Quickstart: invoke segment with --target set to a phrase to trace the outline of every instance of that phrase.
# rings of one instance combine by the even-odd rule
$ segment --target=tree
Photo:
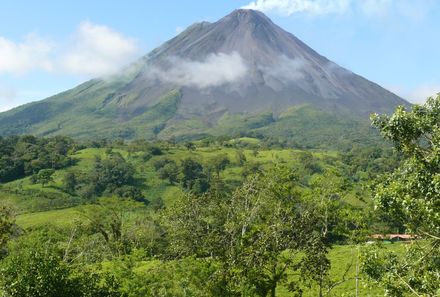
[[[350,265],[346,267],[346,271],[341,278],[333,278],[327,273],[330,265],[327,258],[328,245],[338,243],[350,243],[354,251],[358,248],[353,244],[364,243],[366,238],[368,213],[365,208],[358,209],[345,202],[344,197],[350,189],[346,178],[334,169],[328,169],[320,175],[313,175],[310,180],[310,188],[306,190],[307,199],[313,206],[317,217],[316,226],[320,233],[323,240],[312,243],[310,247],[313,251],[306,260],[305,268],[302,272],[302,275],[306,275],[317,283],[319,288],[319,296],[330,296],[331,291],[338,286],[348,281],[357,278],[347,278],[347,273],[354,263],[357,257],[357,253],[352,253],[352,261]]]
[[[185,147],[186,147],[188,151],[194,151],[196,148],[195,144],[192,142],[187,142],[185,143]]]
[[[202,193],[208,191],[209,185],[206,174],[205,175],[203,165],[191,158],[187,158],[182,161],[181,165],[183,177],[182,180],[184,187],[188,190],[192,190],[198,193]]]
[[[243,150],[240,149],[236,151],[236,159],[237,163],[239,166],[243,166],[246,163],[247,159],[245,154]]]
[[[127,236],[129,227],[127,223],[132,216],[134,211],[143,209],[144,204],[126,199],[120,199],[114,197],[110,198],[100,198],[96,204],[85,207],[82,209],[81,214],[86,224],[86,228],[92,233],[101,235],[105,243],[113,255],[119,255],[128,251],[131,247],[131,243]]]
[[[95,161],[93,173],[92,171],[90,178],[94,185],[96,194],[101,194],[106,190],[113,192],[115,189],[124,185],[128,185],[133,182],[134,176],[135,171],[132,165],[127,162],[120,153],[112,153],[108,158],[102,160],[99,158]]]
[[[179,169],[174,161],[173,161],[166,164],[161,168],[158,170],[158,174],[159,178],[164,179],[168,179],[168,180],[170,184],[175,184],[173,183],[177,182],[179,173]]]
[[[373,125],[379,129],[384,137],[392,141],[398,151],[404,154],[405,159],[402,165],[379,182],[375,194],[376,200],[379,206],[392,215],[400,217],[410,231],[422,234],[427,233],[436,236],[440,236],[440,205],[438,197],[440,193],[440,95],[436,98],[429,98],[423,106],[415,105],[409,113],[400,106],[392,116],[376,115],[372,117]]]
[[[434,285],[439,283],[440,267],[438,263],[440,259],[440,115],[440,96],[428,99],[424,105],[414,105],[411,111],[407,111],[404,107],[398,107],[394,114],[390,116],[376,114],[372,116],[373,125],[379,129],[384,137],[392,141],[396,149],[404,155],[404,160],[398,168],[379,179],[374,189],[374,196],[378,209],[395,219],[400,221],[406,231],[426,238],[425,244],[412,245],[406,256],[401,259],[394,257],[381,255],[380,250],[369,250],[364,253],[364,270],[372,279],[383,284],[388,290],[392,296],[401,296],[405,292],[410,291],[416,295],[425,295],[434,296],[440,293],[438,286]],[[378,265],[368,265],[374,262]]]
[[[2,267],[0,270],[2,290],[9,296],[42,296],[52,297],[61,296],[80,296],[79,291],[80,284],[69,278],[70,271],[68,265],[62,261],[61,255],[49,243],[44,249],[41,245],[34,242],[33,250],[28,247],[21,246],[12,252],[2,263]]]
[[[230,163],[230,161],[227,155],[225,154],[219,154],[221,155],[217,155],[211,159],[209,163],[212,167],[214,170],[218,179],[220,176],[220,172],[224,170]]]
[[[135,201],[142,202],[145,204],[148,204],[148,200],[146,200],[140,188],[140,187],[128,185],[125,185],[118,188],[114,191],[117,196],[121,198],[130,199]]]
[[[12,208],[4,204],[0,204],[0,260],[5,253],[6,255],[6,246],[11,237],[12,237],[17,229],[17,227],[15,223],[15,214]]]
[[[281,282],[288,282],[287,275],[288,270],[297,270],[303,262],[318,268],[322,273],[326,273],[329,265],[323,266],[321,261],[311,261],[317,250],[317,246],[324,247],[325,243],[318,226],[319,217],[312,204],[305,201],[296,191],[296,178],[288,169],[272,170],[264,174],[252,176],[231,195],[211,192],[202,196],[187,194],[171,209],[165,214],[164,221],[170,237],[170,253],[176,257],[195,256],[200,259],[210,259],[219,266],[216,276],[225,283],[222,295],[232,295],[237,294],[259,296],[275,296],[277,287]],[[324,252],[322,259],[326,258]]]
[[[308,175],[311,175],[316,173],[320,173],[322,170],[320,166],[314,158],[312,153],[305,151],[297,154],[298,156],[298,160],[303,167],[306,171]]]
[[[162,168],[169,163],[175,163],[175,161],[171,159],[166,157],[162,157],[162,158],[155,159],[152,163],[152,164],[156,171],[157,171]]]
[[[55,172],[55,170],[51,169],[43,169],[39,171],[35,179],[37,183],[41,183],[43,187],[49,183],[54,181],[53,179],[53,175]]]
[[[110,279],[105,276],[101,276],[94,271],[83,271],[83,265],[76,266],[63,260],[64,251],[51,235],[51,231],[47,230],[40,232],[32,233],[19,239],[12,244],[9,254],[1,263],[0,268],[0,289],[5,296],[16,297],[28,296],[41,297],[56,297],[60,296],[71,297],[89,297],[93,296],[102,297],[112,297],[120,296],[117,291],[117,285]]]
[[[63,187],[66,192],[70,194],[74,194],[76,189],[77,183],[76,175],[72,172],[68,172],[64,175],[63,180]]]
[[[33,136],[24,135],[26,136],[12,136],[0,139],[0,182],[5,182],[14,180],[20,178],[38,173],[41,169],[58,169],[66,167],[72,164],[73,160],[68,155],[74,150],[74,144],[72,140],[68,138],[59,136],[52,138],[37,138]]]

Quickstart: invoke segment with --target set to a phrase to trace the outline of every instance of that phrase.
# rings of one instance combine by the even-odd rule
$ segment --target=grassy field
[[[41,212],[28,213],[22,214],[17,217],[17,223],[20,227],[25,228],[40,226],[48,224],[53,224],[57,226],[66,227],[74,223],[79,214],[77,208],[73,207],[73,208],[62,209],[58,210],[53,210]]]

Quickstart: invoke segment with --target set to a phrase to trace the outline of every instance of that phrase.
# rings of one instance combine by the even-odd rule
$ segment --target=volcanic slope
[[[72,89],[41,101],[24,105],[0,114],[0,135],[29,133],[39,135],[68,135],[80,138],[103,138],[192,139],[212,135],[249,135],[275,138],[279,140],[312,147],[340,140],[347,141],[368,133],[368,115],[373,112],[389,113],[398,105],[409,105],[409,103],[374,83],[341,67],[320,55],[293,35],[280,28],[261,12],[239,9],[214,23],[203,22],[194,24],[177,36],[118,73],[108,77],[93,79]],[[309,144],[311,136],[316,140]]]

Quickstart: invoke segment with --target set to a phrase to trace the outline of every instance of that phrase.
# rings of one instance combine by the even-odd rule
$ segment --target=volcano
[[[322,56],[293,35],[280,28],[261,12],[239,8],[215,23],[202,22],[195,24],[118,73],[110,76],[91,80],[72,89],[41,101],[28,104],[0,114],[0,135],[29,133],[39,135],[68,135],[81,138],[94,138],[99,137],[132,139],[136,138],[153,139],[192,139],[212,135],[252,134],[259,135],[268,135],[291,139],[307,131],[324,135],[328,134],[330,129],[340,137],[341,133],[357,134],[349,127],[360,126],[367,121],[370,113],[390,113],[397,105],[410,105],[406,101],[376,84],[342,67]]]

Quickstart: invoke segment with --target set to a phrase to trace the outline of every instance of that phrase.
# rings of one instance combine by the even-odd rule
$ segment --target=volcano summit
[[[177,36],[111,77],[93,79],[72,89],[41,101],[28,104],[0,114],[0,135],[30,133],[40,135],[55,135],[60,134],[83,138],[106,137],[161,139],[173,138],[191,139],[209,135],[255,134],[303,141],[294,138],[305,131],[326,134],[330,128],[338,135],[345,133],[356,134],[353,127],[363,126],[371,112],[385,113],[390,112],[398,105],[409,105],[404,100],[374,83],[341,67],[320,55],[293,35],[280,28],[261,12],[239,9],[214,23],[203,22],[194,24]]]

